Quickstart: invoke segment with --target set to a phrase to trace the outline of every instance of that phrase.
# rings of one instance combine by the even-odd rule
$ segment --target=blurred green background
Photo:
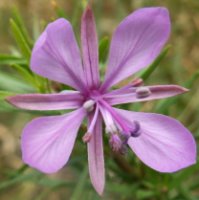
[[[80,133],[69,163],[59,172],[53,175],[45,175],[23,165],[20,150],[20,136],[24,125],[34,117],[50,113],[29,112],[15,109],[3,101],[4,97],[13,93],[46,92],[49,85],[47,81],[38,77],[32,81],[33,76],[28,68],[28,52],[47,23],[59,17],[66,17],[73,25],[78,41],[80,36],[80,22],[84,1],[76,0],[58,0],[54,1],[44,0],[0,0],[0,109],[0,200],[58,200],[95,200],[100,199],[91,186],[87,170],[87,157],[86,148],[81,139],[82,134]],[[146,6],[166,6],[170,12],[172,24],[172,30],[169,42],[171,48],[158,67],[150,77],[146,80],[147,84],[179,84],[189,88],[190,92],[179,97],[133,105],[125,105],[125,109],[162,113],[178,119],[192,132],[197,141],[199,137],[199,128],[198,124],[199,114],[199,94],[198,90],[199,62],[199,0],[193,0],[108,0],[94,0],[93,9],[95,14],[99,39],[106,37],[110,40],[113,31],[121,20],[135,9]],[[105,136],[106,187],[104,195],[101,199],[110,200],[114,199],[123,200],[199,200],[199,163],[193,166],[174,174],[161,174],[150,169],[142,164],[130,150],[126,156],[122,156],[112,153],[107,143],[107,139]],[[25,39],[25,46],[20,46],[20,30]],[[105,63],[101,62],[101,71],[104,72]],[[55,85],[58,89],[63,86]],[[27,30],[24,29],[23,22]]]

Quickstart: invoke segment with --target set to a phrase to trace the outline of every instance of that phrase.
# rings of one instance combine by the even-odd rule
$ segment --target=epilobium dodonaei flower
[[[64,19],[59,19],[49,24],[36,43],[33,50],[31,60],[31,69],[39,75],[70,86],[77,91],[67,91],[56,94],[35,94],[19,95],[7,98],[9,102],[20,108],[32,110],[49,110],[76,109],[69,113],[58,116],[41,117],[33,120],[24,128],[22,136],[22,153],[24,162],[33,167],[45,173],[53,173],[59,170],[67,163],[74,145],[78,130],[84,118],[88,117],[88,129],[82,140],[87,143],[89,170],[91,181],[94,187],[99,194],[103,192],[105,180],[102,131],[102,122],[104,121],[111,148],[115,151],[123,152],[128,145],[146,165],[160,172],[174,172],[195,163],[196,153],[196,145],[190,132],[179,122],[169,117],[158,114],[135,112],[118,109],[112,106],[133,102],[140,102],[169,97],[188,91],[180,86],[172,85],[142,86],[142,81],[138,79],[119,89],[111,90],[112,86],[149,65],[158,55],[169,37],[170,29],[170,21],[167,9],[158,7],[139,9],[122,21],[113,35],[110,50],[107,70],[104,81],[100,82],[98,63],[98,44],[94,18],[91,9],[87,8],[83,14],[81,28],[81,36],[83,64],[82,64],[80,52],[70,23]]]

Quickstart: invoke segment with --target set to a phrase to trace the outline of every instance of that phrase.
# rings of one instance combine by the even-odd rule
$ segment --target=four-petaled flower
[[[188,90],[179,86],[173,85],[143,86],[141,79],[136,79],[127,85],[119,89],[111,90],[111,87],[149,65],[158,55],[169,37],[170,29],[170,21],[167,9],[159,7],[139,9],[123,20],[114,33],[111,44],[107,69],[104,81],[100,82],[98,58],[98,44],[94,18],[91,10],[88,6],[82,17],[81,34],[83,65],[81,59],[80,52],[70,23],[64,19],[59,19],[49,24],[36,43],[33,50],[31,60],[31,70],[39,75],[72,87],[77,91],[65,91],[54,94],[28,94],[9,97],[7,101],[20,108],[32,110],[52,110],[75,109],[75,111],[58,116],[41,117],[33,120],[24,128],[22,136],[22,155],[25,163],[45,173],[55,173],[66,164],[72,151],[79,128],[84,118],[88,117],[88,128],[82,140],[87,143],[89,170],[91,181],[98,194],[103,194],[105,179],[102,132],[102,121],[104,121],[112,150],[123,153],[128,145],[146,165],[160,172],[173,172],[186,167],[195,163],[196,153],[196,147],[195,142],[191,134],[184,126],[174,119],[158,114],[125,111],[114,107],[115,105],[133,102],[140,102],[169,97],[183,93]]]

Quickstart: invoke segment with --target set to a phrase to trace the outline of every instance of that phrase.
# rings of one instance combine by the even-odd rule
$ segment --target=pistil
[[[138,121],[134,121],[134,127],[132,131],[131,132],[131,136],[133,137],[137,137],[141,135],[141,127],[139,122]]]
[[[85,143],[90,141],[92,137],[94,130],[95,125],[98,118],[99,110],[98,106],[96,106],[95,112],[91,122],[87,131],[83,137],[82,139],[84,143],[85,141]]]

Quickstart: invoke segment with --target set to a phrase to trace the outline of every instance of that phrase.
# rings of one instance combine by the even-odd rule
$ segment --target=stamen
[[[110,108],[109,105],[108,105],[104,103],[103,106],[107,108],[104,109],[104,108],[100,106],[100,109],[106,125],[106,133],[117,134],[120,138],[124,145],[126,145],[129,138],[130,137],[137,137],[141,134],[140,129],[140,125],[136,120],[134,123],[133,128],[131,122],[129,122],[116,113],[113,108]]]
[[[127,153],[127,144],[126,139],[124,142],[123,139],[121,137],[116,134],[112,134],[109,140],[109,143],[111,147],[114,152],[118,152],[123,155]]]
[[[136,137],[140,136],[141,132],[141,127],[139,122],[138,121],[134,121],[134,126],[135,124],[134,130],[131,131],[131,135],[132,137]]]
[[[90,142],[90,141],[92,137],[92,133],[88,132],[82,137],[83,142],[85,143]]]
[[[106,129],[106,133],[117,133],[118,131],[118,129],[114,122],[112,117],[110,113],[105,109],[104,109],[101,107],[102,112],[101,112],[104,119],[105,124],[106,126],[105,131]]]
[[[149,88],[147,87],[138,87],[135,92],[136,92],[136,97],[139,98],[145,98],[149,96],[150,96],[151,92]]]
[[[122,142],[118,135],[116,134],[112,134],[109,140],[109,143],[113,151],[116,152],[120,151],[122,148],[123,143]]]
[[[121,132],[122,131],[126,133],[129,131],[128,127],[126,125],[125,120],[124,120],[119,116],[118,115],[111,106],[104,101],[99,102],[102,103],[103,106],[100,106],[100,109],[106,125],[107,127],[107,131],[110,126],[110,124],[112,124],[112,128],[117,129],[117,132]]]
[[[127,154],[128,149],[126,144],[123,144],[122,147],[119,152],[121,152],[119,153],[123,155]]]
[[[83,142],[85,142],[85,143],[90,141],[92,137],[93,131],[94,133],[94,128],[97,120],[99,111],[99,107],[97,106],[96,105],[96,109],[92,120],[88,129],[88,130],[82,138]]]
[[[123,143],[127,144],[128,139],[132,136],[131,135],[123,133],[123,134],[120,135],[120,137],[123,142]]]
[[[108,125],[106,128],[107,133],[117,133],[118,131],[118,130],[115,124],[114,125],[114,121],[113,123]]]
[[[83,105],[84,109],[88,112],[89,112],[93,111],[95,103],[95,101],[93,100],[90,100],[86,101]]]
[[[131,83],[132,86],[135,87],[141,86],[143,84],[143,80],[140,78],[135,78]]]
[[[110,132],[107,126],[105,128],[105,133],[107,134],[111,133]]]

